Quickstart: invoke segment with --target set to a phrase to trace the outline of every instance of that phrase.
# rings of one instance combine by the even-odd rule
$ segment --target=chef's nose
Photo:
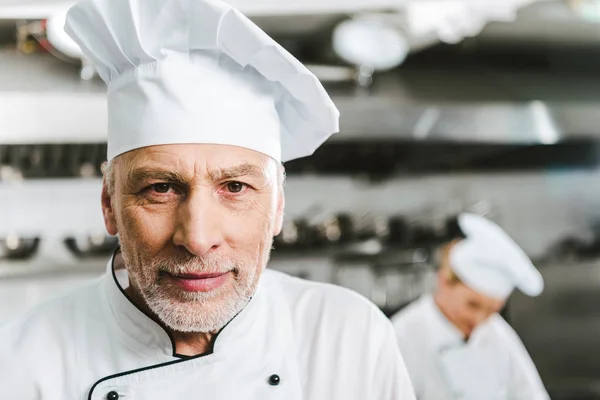
[[[224,224],[222,220],[223,216],[219,209],[218,204],[211,194],[209,190],[204,191],[197,191],[189,194],[185,201],[179,206],[177,216],[176,227],[173,239],[175,245],[184,247],[191,253],[197,256],[202,256],[219,247],[223,241],[223,230]]]

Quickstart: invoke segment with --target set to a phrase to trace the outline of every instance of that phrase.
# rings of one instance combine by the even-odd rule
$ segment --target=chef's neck
[[[462,328],[457,319],[453,318],[452,314],[446,305],[442,295],[439,292],[434,295],[434,301],[438,309],[446,319],[450,323],[459,331],[460,331],[463,336],[463,340],[466,342],[469,340],[471,332],[465,332],[465,329]]]
[[[214,343],[217,333],[215,332],[206,333],[202,332],[181,332],[173,330],[168,327],[152,312],[143,299],[138,290],[136,290],[132,284],[125,291],[132,302],[146,314],[150,317],[167,332],[174,343],[175,349],[175,354],[183,356],[195,356],[212,352]]]

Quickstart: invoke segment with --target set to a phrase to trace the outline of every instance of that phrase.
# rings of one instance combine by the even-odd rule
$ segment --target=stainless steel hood
[[[562,76],[533,72],[451,71],[440,66],[434,69],[403,69],[376,77],[372,86],[367,89],[359,89],[351,82],[330,84],[325,82],[341,112],[341,132],[332,140],[379,140],[454,141],[481,143],[537,143],[550,144],[574,138],[600,137],[600,77],[577,75]],[[59,143],[96,143],[105,141],[106,113],[104,86],[100,81],[80,81],[78,67],[58,60],[49,55],[23,55],[4,50],[0,55],[0,144]]]
[[[335,96],[335,100],[342,112],[342,135],[338,138],[357,137],[368,139],[375,137],[396,137],[400,139],[420,141],[427,140],[485,143],[533,143],[550,144],[571,139],[600,138],[600,77],[576,75],[562,75],[536,72],[515,72],[482,70],[462,71],[438,67],[434,69],[404,70],[378,78],[369,93]]]

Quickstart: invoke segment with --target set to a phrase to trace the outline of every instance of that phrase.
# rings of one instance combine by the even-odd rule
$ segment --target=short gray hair
[[[102,168],[101,168],[108,196],[112,196],[114,194],[115,186],[115,159],[103,163]]]

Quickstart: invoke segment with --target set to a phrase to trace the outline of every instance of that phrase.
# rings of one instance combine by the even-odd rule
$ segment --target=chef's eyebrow
[[[230,180],[238,178],[243,177],[266,178],[266,173],[264,168],[254,164],[247,163],[243,163],[238,165],[226,168],[221,168],[209,171],[209,175],[212,181],[221,181]]]
[[[170,182],[183,184],[187,184],[189,180],[184,178],[181,174],[175,171],[149,167],[140,167],[130,170],[127,176],[128,181],[134,183],[154,180],[152,181]],[[214,182],[230,180],[243,177],[266,178],[266,174],[265,169],[257,165],[248,163],[241,164],[225,168],[220,168],[208,171],[209,178]]]
[[[153,180],[156,181],[166,182],[181,183],[186,183],[187,181],[182,175],[175,171],[166,170],[144,167],[140,167],[134,169],[129,172],[127,176],[129,182],[135,183]]]

